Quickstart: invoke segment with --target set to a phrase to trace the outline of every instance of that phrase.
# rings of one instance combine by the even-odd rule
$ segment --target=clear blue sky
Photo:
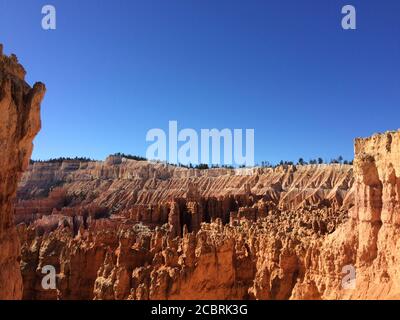
[[[328,159],[341,155],[350,160],[353,156],[353,138],[400,127],[400,0],[275,0],[112,0],[45,0],[0,0],[0,42],[4,44],[6,53],[15,52],[28,71],[27,82],[44,81],[48,91],[42,106],[42,130],[35,140],[34,159],[64,156],[86,156],[99,159],[116,152],[144,155],[149,144],[145,140],[147,130],[159,127],[167,130],[169,120],[177,120],[180,129],[185,128],[255,128],[255,162],[268,161],[307,159],[319,156]],[[41,27],[41,7],[46,4],[54,4],[57,10],[57,31],[44,31]],[[341,27],[341,7],[350,3],[357,8],[357,31],[344,31]]]

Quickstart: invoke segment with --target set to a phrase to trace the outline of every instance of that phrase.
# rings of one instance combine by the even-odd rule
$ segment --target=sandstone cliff
[[[355,205],[349,212],[350,219],[325,240],[320,249],[313,252],[306,276],[308,280],[307,285],[298,285],[294,292],[294,298],[312,298],[314,290],[326,299],[400,299],[399,274],[399,222],[400,188],[398,174],[399,169],[400,131],[378,134],[366,139],[356,139],[355,146],[354,177],[355,175],[354,192]],[[354,267],[355,274],[354,287],[342,289],[343,271],[346,266]]]
[[[400,180],[398,176],[400,171],[400,131],[377,135],[375,135],[367,139],[357,139],[355,143],[355,150],[356,160],[355,164],[356,180],[356,205],[351,212],[354,230],[358,237],[356,256],[356,264],[358,272],[357,283],[358,290],[352,293],[351,298],[400,298],[399,268],[400,260]]]
[[[32,150],[32,142],[40,127],[40,104],[45,92],[45,85],[37,83],[31,88],[25,81],[25,69],[19,64],[15,55],[7,56],[3,55],[3,48],[0,44],[0,162],[0,299],[20,299],[22,295],[22,283],[19,265],[20,253],[19,243],[13,220],[14,213],[12,203],[16,193],[18,181],[23,170],[27,169]]]

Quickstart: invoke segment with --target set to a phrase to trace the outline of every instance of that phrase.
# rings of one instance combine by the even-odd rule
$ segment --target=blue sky
[[[255,162],[308,159],[320,156],[328,160],[339,155],[349,159],[353,158],[353,138],[400,128],[400,0],[346,0],[283,0],[277,1],[259,0],[113,0],[45,0],[0,0],[0,39],[6,53],[15,53],[28,72],[27,82],[44,81],[48,90],[42,108],[42,129],[35,141],[34,159],[64,156],[86,156],[99,159],[116,152],[144,155],[149,144],[145,140],[147,131],[153,128],[168,129],[168,120],[177,120],[179,128],[219,128],[255,128]],[[57,8],[57,30],[45,31],[41,28],[41,7],[51,3]],[[341,8],[347,4],[355,5],[357,12],[357,30],[345,31],[341,28]]]

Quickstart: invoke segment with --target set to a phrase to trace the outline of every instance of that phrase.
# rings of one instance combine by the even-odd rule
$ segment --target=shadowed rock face
[[[18,62],[14,55],[8,56],[3,55],[3,48],[0,44],[0,173],[0,299],[22,299],[22,281],[19,263],[20,257],[20,247],[13,219],[14,211],[12,202],[16,194],[18,180],[28,165],[32,150],[32,141],[40,129],[40,104],[45,92],[45,86],[37,82],[32,89],[25,81],[25,70]]]

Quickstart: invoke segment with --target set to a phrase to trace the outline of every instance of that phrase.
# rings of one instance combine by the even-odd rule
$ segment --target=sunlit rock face
[[[36,163],[30,166],[20,184],[16,215],[18,229],[22,242],[22,269],[26,299],[226,299],[289,299],[296,281],[304,275],[304,255],[313,238],[321,239],[332,232],[346,220],[348,210],[353,204],[353,178],[352,165],[320,165],[232,170],[224,169],[197,170],[111,157],[103,162],[66,161],[58,163]],[[41,287],[41,268],[49,264],[54,265],[59,273],[57,290],[47,291]]]
[[[191,170],[124,159],[109,158],[104,162],[90,162],[38,163],[31,165],[21,181],[17,206],[18,231],[22,242],[22,270],[24,281],[24,298],[29,299],[372,299],[399,298],[398,273],[400,245],[399,238],[399,172],[400,132],[391,132],[356,141],[354,166],[340,165],[289,166],[272,169],[230,170]],[[40,268],[49,264],[54,265],[59,275],[56,290],[45,291],[40,287]],[[344,279],[348,270],[355,270],[352,286],[346,286]]]
[[[400,187],[398,175],[400,163],[400,131],[377,134],[367,139],[356,139],[355,144],[354,177],[354,205],[349,211],[349,219],[332,234],[326,237],[318,250],[311,253],[305,278],[308,279],[308,283],[299,283],[294,289],[294,298],[312,298],[316,296],[327,299],[400,299],[399,277],[400,249],[399,231],[400,201]],[[343,285],[343,271],[350,266],[355,271],[354,286],[349,288]]]
[[[20,246],[16,230],[14,226],[14,214],[13,201],[16,194],[18,181],[23,171],[27,168],[32,151],[32,141],[40,129],[40,104],[45,94],[45,85],[37,83],[31,88],[25,81],[25,69],[19,64],[15,55],[7,56],[3,54],[3,48],[0,44],[0,174],[0,299],[22,299],[22,281],[20,269]]]
[[[400,262],[400,147],[400,131],[378,134],[366,139],[356,139],[355,146],[355,152],[356,158],[355,165],[356,181],[355,185],[356,205],[352,211],[352,217],[355,221],[355,231],[358,235],[356,263],[359,271],[357,290],[351,295],[356,298],[400,298],[399,268]]]

